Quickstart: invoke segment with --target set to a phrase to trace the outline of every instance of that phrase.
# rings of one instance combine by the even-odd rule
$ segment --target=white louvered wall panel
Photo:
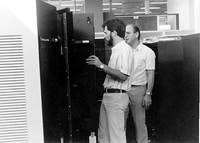
[[[22,35],[0,35],[0,143],[28,143],[28,136],[27,115],[26,100],[25,89],[24,66],[23,42],[23,40]]]

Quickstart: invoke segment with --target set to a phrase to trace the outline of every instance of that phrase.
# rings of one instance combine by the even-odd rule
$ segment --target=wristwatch
[[[146,92],[146,95],[151,95],[151,92]]]
[[[104,65],[102,64],[98,67],[101,69],[105,68],[104,67]]]

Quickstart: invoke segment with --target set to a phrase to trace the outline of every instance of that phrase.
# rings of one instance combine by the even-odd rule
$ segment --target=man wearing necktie
[[[145,110],[148,109],[152,102],[151,95],[154,83],[155,61],[155,55],[153,51],[149,48],[141,43],[140,40],[140,31],[138,27],[132,24],[128,24],[126,27],[125,37],[125,41],[132,47],[133,54],[132,67],[132,71],[130,77],[130,83],[131,87],[129,91],[127,92],[129,97],[131,110],[136,130],[136,137],[137,143],[148,143],[148,134],[146,125],[145,120]]]

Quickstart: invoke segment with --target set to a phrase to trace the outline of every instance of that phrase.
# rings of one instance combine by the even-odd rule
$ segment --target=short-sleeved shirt
[[[126,75],[130,76],[131,72],[131,68],[132,58],[133,58],[132,56],[133,54],[132,49],[129,45],[124,42],[126,41],[122,41],[118,43],[113,47],[112,46],[111,53],[112,51],[111,56],[108,65],[111,68],[119,70],[122,73]],[[104,88],[112,88],[119,89],[128,90],[129,86],[129,78],[126,79],[128,80],[122,81],[117,79],[107,74],[104,83]]]
[[[147,82],[147,77],[146,70],[155,70],[155,53],[148,47],[141,43],[136,47],[138,48],[134,49],[133,50],[133,59],[132,70],[130,80],[130,84],[133,85],[145,85]]]

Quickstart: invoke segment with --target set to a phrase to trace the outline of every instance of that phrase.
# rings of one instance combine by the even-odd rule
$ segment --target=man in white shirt
[[[125,122],[124,114],[127,108],[128,108],[129,100],[128,96],[126,92],[129,87],[129,77],[131,73],[131,64],[132,54],[132,49],[123,39],[125,35],[125,23],[118,19],[112,19],[105,22],[102,26],[104,30],[105,38],[109,44],[113,46],[111,50],[112,51],[110,59],[108,65],[103,64],[99,59],[99,58],[94,55],[91,56],[86,60],[89,65],[94,65],[99,68],[107,74],[104,82],[104,86],[105,90],[102,101],[100,112],[98,136],[99,143],[126,143]]]
[[[138,27],[132,24],[128,24],[126,27],[125,40],[132,48],[133,53],[132,70],[130,78],[130,82],[131,88],[128,92],[128,94],[130,101],[130,105],[134,122],[135,123],[136,133],[136,137],[137,143],[148,143],[148,134],[146,125],[145,120],[145,109],[148,109],[152,102],[151,96],[152,90],[154,83],[155,60],[155,55],[153,51],[149,48],[141,43],[140,40],[140,31]]]

